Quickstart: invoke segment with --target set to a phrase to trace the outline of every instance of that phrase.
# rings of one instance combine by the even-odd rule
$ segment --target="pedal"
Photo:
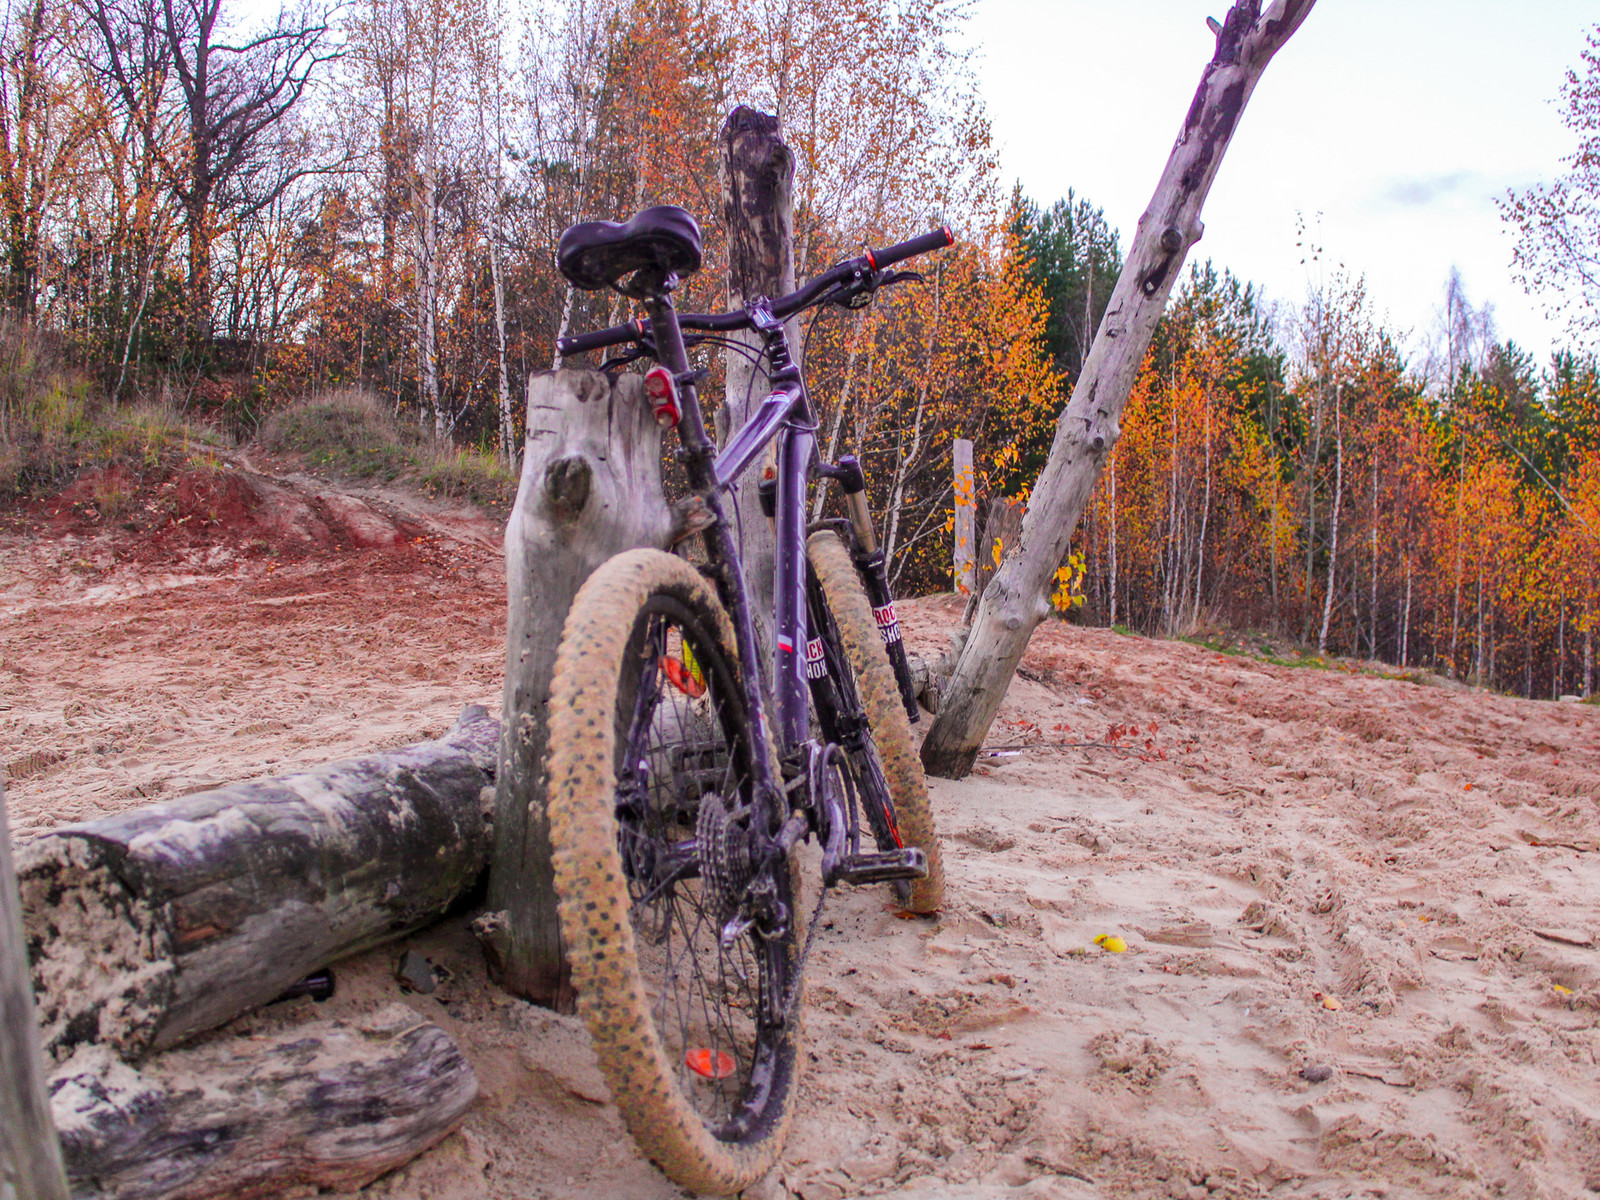
[[[844,881],[856,885],[926,878],[928,871],[926,854],[918,848],[906,848],[898,851],[859,854],[846,859],[839,877]]]

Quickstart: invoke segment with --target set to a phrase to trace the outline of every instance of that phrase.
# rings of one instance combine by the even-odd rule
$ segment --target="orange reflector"
[[[685,663],[673,658],[663,657],[660,661],[660,666],[670,682],[679,690],[692,698],[698,698],[706,693],[706,685],[702,676],[695,665]]]
[[[724,1051],[707,1048],[692,1048],[685,1055],[686,1064],[691,1071],[703,1078],[714,1080],[724,1079],[732,1075],[736,1068],[735,1060],[731,1055]]]

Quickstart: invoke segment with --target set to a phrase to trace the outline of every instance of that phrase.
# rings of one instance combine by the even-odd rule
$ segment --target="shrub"
[[[415,464],[418,452],[427,444],[422,434],[397,422],[370,392],[352,387],[314,396],[310,400],[279,410],[262,426],[261,441],[267,450],[297,452],[310,463],[350,476],[391,481]]]

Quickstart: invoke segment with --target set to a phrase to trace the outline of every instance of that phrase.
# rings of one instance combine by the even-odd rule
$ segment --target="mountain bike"
[[[547,792],[559,913],[580,1007],[613,1098],[639,1146],[671,1179],[692,1190],[726,1194],[745,1188],[771,1168],[781,1147],[797,1086],[802,976],[829,889],[841,884],[891,883],[912,912],[937,911],[944,879],[922,771],[911,735],[916,703],[858,460],[821,461],[813,410],[785,331],[784,319],[816,306],[861,307],[878,289],[921,277],[890,269],[901,261],[954,243],[947,228],[840,263],[789,295],[718,315],[679,314],[672,292],[702,262],[700,231],[689,212],[662,205],[622,223],[590,222],[568,228],[558,246],[558,267],[577,289],[614,289],[643,304],[646,318],[559,341],[561,355],[621,347],[602,369],[651,358],[644,389],[661,426],[675,428],[688,486],[703,508],[705,563],[652,549],[630,550],[604,563],[580,589],[566,622],[550,690]],[[720,450],[707,435],[688,349],[753,329],[771,391]],[[757,492],[777,535],[769,690],[726,492],[775,443]],[[807,525],[806,489],[813,479],[839,486],[848,518]],[[813,839],[820,847],[822,889],[810,916],[801,907],[798,846]]]

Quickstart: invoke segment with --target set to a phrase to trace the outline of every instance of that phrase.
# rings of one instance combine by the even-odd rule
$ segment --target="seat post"
[[[707,434],[681,331],[672,297],[678,277],[670,272],[658,281],[653,281],[637,292],[648,313],[656,360],[671,371],[677,381],[682,413],[678,426],[679,437],[690,457],[689,471],[691,484],[700,490],[710,478],[710,466],[716,447]]]

